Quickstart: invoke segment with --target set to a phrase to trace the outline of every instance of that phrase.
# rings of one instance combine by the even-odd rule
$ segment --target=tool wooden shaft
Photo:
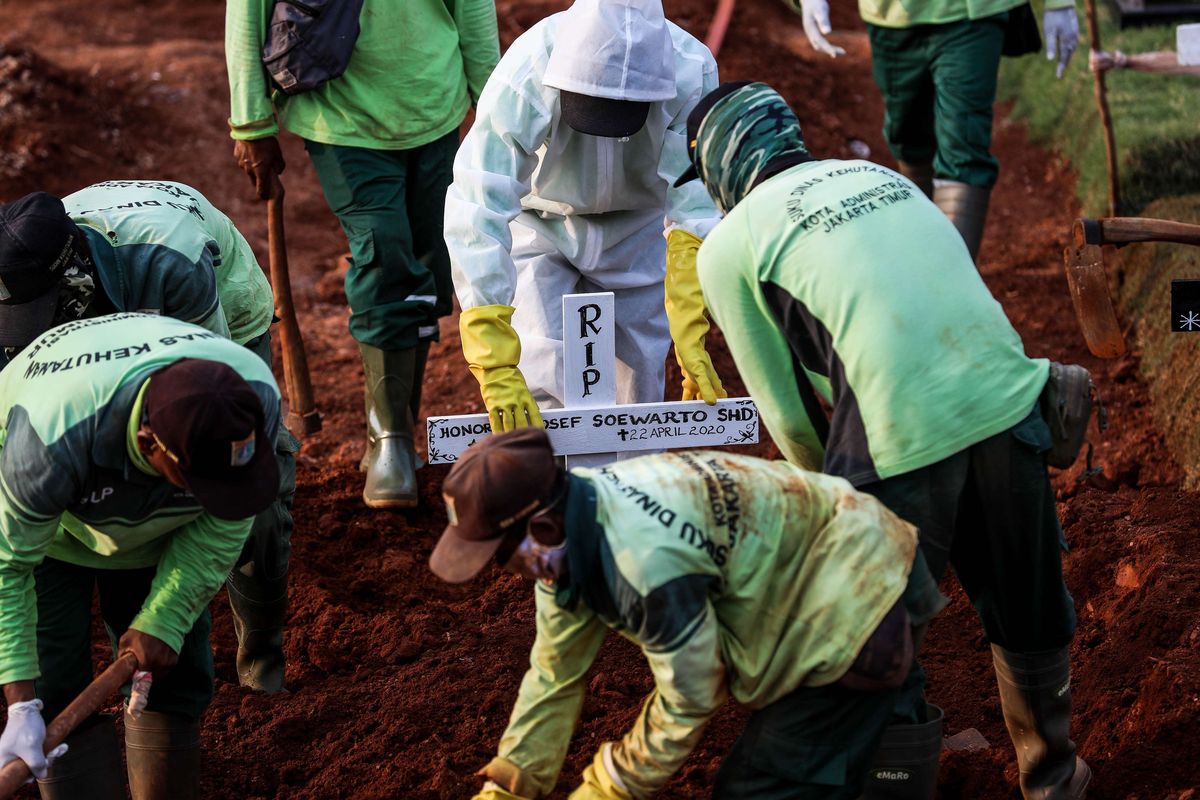
[[[290,282],[284,227],[283,206],[284,188],[276,176],[272,193],[268,201],[268,235],[270,275],[275,305],[275,315],[278,319],[285,383],[288,396],[289,415],[288,424],[290,428],[309,434],[320,431],[321,421],[315,403],[306,355],[294,307]]]
[[[1115,216],[1120,206],[1120,199],[1117,154],[1110,110],[1107,101],[1105,75],[1101,70],[1094,73],[1094,92],[1103,129],[1108,177],[1108,209],[1110,216]],[[1096,52],[1101,51],[1098,19],[1094,0],[1085,0],[1086,13],[1091,49]]]
[[[1200,225],[1158,219],[1130,217],[1113,217],[1093,220],[1077,219],[1073,226],[1073,238],[1077,247],[1082,247],[1086,244],[1099,245],[1121,245],[1139,242],[1164,241],[1192,245],[1200,245]]]
[[[71,732],[82,722],[100,709],[109,698],[131,679],[138,665],[136,658],[132,653],[127,653],[115,661],[83,690],[47,727],[43,750],[48,753],[64,741]],[[0,798],[8,798],[30,779],[31,773],[25,762],[19,759],[13,759],[0,768]]]

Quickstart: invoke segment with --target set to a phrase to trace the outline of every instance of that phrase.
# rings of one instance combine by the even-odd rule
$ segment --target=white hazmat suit
[[[663,17],[658,0],[579,0],[569,9],[540,21],[514,42],[492,74],[480,98],[476,118],[457,155],[446,207],[445,230],[457,296],[463,310],[484,306],[513,306],[512,326],[520,337],[520,369],[537,404],[551,408],[563,405],[561,296],[575,292],[612,291],[615,295],[618,402],[657,402],[664,397],[664,363],[671,341],[664,307],[665,233],[678,228],[703,239],[720,217],[699,181],[673,189],[672,181],[690,166],[686,143],[686,117],[702,96],[718,85],[714,57],[699,41]],[[652,102],[644,127],[628,138],[607,138],[579,133],[560,118],[559,89],[613,99]]]

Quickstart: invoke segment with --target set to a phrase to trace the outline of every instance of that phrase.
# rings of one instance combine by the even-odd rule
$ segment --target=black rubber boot
[[[864,791],[858,800],[932,800],[936,794],[939,756],[942,745],[943,712],[938,706],[927,705],[927,722],[921,724],[891,725],[885,731],[868,775]]]
[[[363,465],[366,473],[366,482],[363,493],[364,502],[371,508],[412,508],[418,505],[418,491],[415,473],[416,459],[413,443],[413,418],[411,410],[418,357],[418,348],[395,351],[386,351],[358,343],[364,367],[368,446]]]
[[[226,583],[238,644],[236,662],[239,684],[271,694],[283,691],[285,672],[285,659],[283,649],[283,629],[287,613],[287,576],[273,580],[260,579],[254,572],[253,561],[231,571]]]
[[[201,750],[199,721],[173,714],[144,711],[138,720],[134,720],[127,712],[124,716],[126,752],[129,783],[132,800],[198,800],[200,793],[199,783]]]
[[[915,163],[899,161],[898,165],[900,174],[912,181],[926,196],[932,198],[933,194],[933,185],[934,175],[932,162]]]
[[[125,800],[125,780],[119,744],[111,717],[102,715],[99,721],[73,733],[66,738],[68,752],[54,761],[48,770],[47,777],[37,782],[42,800],[79,800],[84,797],[93,800]]]
[[[1021,790],[1026,800],[1078,800],[1084,796],[1092,771],[1076,756],[1074,743],[1069,736],[1071,701],[1068,648],[1044,653],[1018,654],[993,645],[993,659],[1005,722],[1017,753]]]
[[[951,221],[959,232],[968,248],[972,259],[976,258],[982,240],[990,198],[991,188],[975,187],[961,182],[937,179],[934,183],[932,199]]]

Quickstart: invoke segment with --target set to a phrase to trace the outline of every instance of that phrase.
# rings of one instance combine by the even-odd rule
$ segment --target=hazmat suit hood
[[[674,98],[677,94],[674,56],[671,35],[659,0],[576,0],[557,27],[557,37],[544,76],[545,85],[563,91],[618,101],[653,102]]]
[[[695,131],[690,148],[694,171],[702,181],[718,208],[726,215],[754,188],[771,162],[787,157],[804,160],[809,157],[798,120],[786,102],[775,90],[763,83],[753,82],[734,86],[726,85],[715,90],[713,95],[721,94],[715,103],[701,102],[692,114],[702,114]],[[694,173],[690,170],[680,178],[685,181]]]

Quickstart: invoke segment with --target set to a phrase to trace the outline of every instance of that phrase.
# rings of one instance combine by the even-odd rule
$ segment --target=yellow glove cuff
[[[516,367],[520,360],[521,348],[520,338],[510,323],[515,310],[512,306],[498,304],[475,307],[463,310],[460,316],[460,336],[464,355],[473,373],[479,378],[478,371],[500,367]]]
[[[569,800],[632,800],[633,796],[626,788],[616,773],[616,769],[611,756],[613,742],[606,742],[596,754],[592,763],[583,772],[583,783],[569,796]]]

